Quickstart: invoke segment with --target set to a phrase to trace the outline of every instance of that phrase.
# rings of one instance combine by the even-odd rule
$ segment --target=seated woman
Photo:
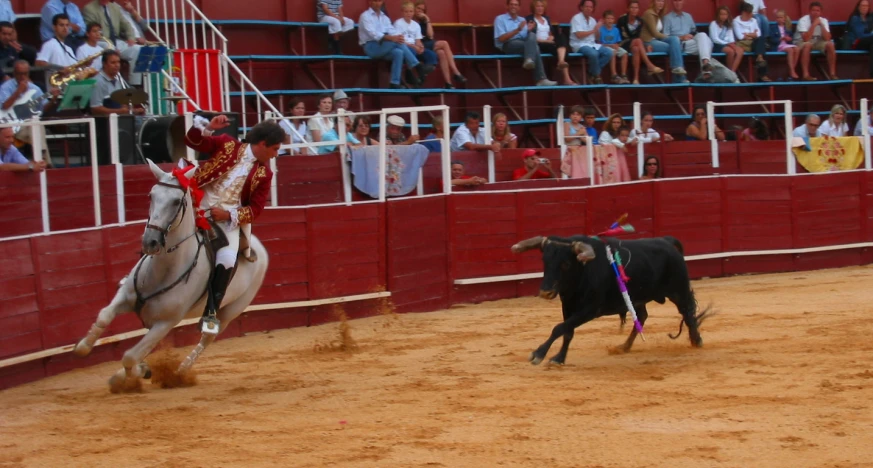
[[[549,18],[546,14],[546,0],[532,0],[531,7],[532,14],[525,17],[528,23],[532,22],[535,23],[535,32],[540,52],[544,54],[551,54],[557,57],[557,69],[562,72],[563,79],[562,84],[567,85],[575,85],[579,84],[572,80],[569,74],[569,65],[566,61],[566,56],[568,44],[567,38],[562,34],[560,28],[552,25]]]
[[[757,118],[753,117],[750,121],[748,127],[744,129],[740,135],[740,139],[743,141],[765,141],[770,139],[769,130],[765,122]]]
[[[426,0],[416,0],[414,6],[414,19],[419,23],[423,36],[422,42],[425,48],[434,51],[437,55],[439,64],[445,83],[445,89],[454,89],[452,82],[452,78],[459,84],[464,84],[468,81],[459,71],[455,62],[453,53],[448,43],[442,40],[438,41],[434,41],[434,32],[432,24],[427,12]]]
[[[700,141],[709,140],[708,125],[705,107],[698,105],[693,108],[693,119],[686,129],[686,139],[691,141],[698,140]],[[717,140],[722,141],[726,141],[725,133],[716,125],[714,128],[714,132]]]
[[[821,124],[819,131],[821,136],[825,136],[838,137],[847,136],[849,132],[849,127],[846,121],[846,108],[839,104],[832,107],[829,117],[826,121]]]
[[[369,135],[370,131],[370,123],[368,117],[359,115],[355,117],[350,129],[352,133],[347,134],[347,141],[350,147],[363,147],[367,146],[378,145],[379,141],[371,138]]]
[[[678,36],[667,35],[663,34],[663,17],[667,14],[666,7],[666,0],[652,0],[650,6],[642,15],[643,24],[641,28],[640,37],[648,50],[668,54],[674,83],[686,83],[687,80],[681,46]]]
[[[279,124],[282,127],[286,134],[285,144],[305,143],[305,136],[307,133],[307,121],[301,118],[292,120],[281,120]],[[292,117],[301,117],[305,115],[305,104],[303,100],[295,98],[291,102],[289,108]],[[295,155],[304,154],[308,154],[308,150],[297,148],[289,151],[285,150],[279,154],[286,155],[291,154]]]
[[[620,17],[616,23],[621,33],[622,39],[620,46],[626,50],[631,54],[634,71],[634,77],[633,84],[639,84],[639,77],[641,65],[644,62],[649,75],[654,75],[664,73],[663,69],[654,65],[648,57],[648,52],[646,47],[640,37],[642,22],[639,15],[640,11],[640,4],[638,0],[630,0],[628,3],[628,12]]]
[[[329,117],[324,117],[324,115],[329,115],[333,106],[333,98],[332,94],[323,94],[319,97],[318,112],[307,122],[307,128],[308,132],[306,138],[313,143],[333,141],[338,141],[339,138],[336,132],[334,119]],[[320,154],[330,153],[336,150],[336,146],[320,146],[314,149],[313,153]]]
[[[670,135],[665,133],[662,138],[661,134],[653,128],[653,114],[649,111],[644,111],[641,116],[640,129],[632,129],[630,133],[630,139],[647,144],[654,143],[662,141],[667,142],[673,141],[673,137]]]
[[[659,159],[653,155],[646,155],[644,166],[640,179],[641,180],[661,179],[661,167]]]
[[[726,56],[725,63],[728,68],[733,72],[737,72],[744,55],[744,51],[736,43],[730,11],[727,6],[722,6],[717,9],[715,19],[710,23],[709,30],[709,34],[713,43],[713,48],[712,52],[716,53],[720,52],[724,52]]]
[[[492,119],[492,138],[493,142],[500,143],[501,148],[508,148],[513,149],[517,148],[518,144],[517,136],[511,133],[510,128],[508,124],[508,120],[506,115],[502,113],[496,113]]]

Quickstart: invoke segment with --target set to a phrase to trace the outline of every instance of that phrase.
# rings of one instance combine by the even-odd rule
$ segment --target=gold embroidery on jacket
[[[250,190],[250,197],[262,180],[266,178],[266,169],[262,164],[256,171],[252,179]]]
[[[241,208],[237,211],[238,221],[239,225],[246,224],[251,224],[253,221],[253,211],[251,207],[246,206]]]

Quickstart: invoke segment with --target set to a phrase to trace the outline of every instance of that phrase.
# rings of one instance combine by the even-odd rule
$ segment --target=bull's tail
[[[665,239],[672,244],[673,244],[676,249],[684,256],[684,248],[680,241],[677,239],[671,236],[664,236],[664,240]]]
[[[702,325],[703,321],[708,317],[715,315],[715,312],[712,308],[712,304],[709,304],[706,308],[694,315],[697,321],[698,326]],[[685,322],[683,317],[680,321],[680,326],[678,332],[674,335],[668,333],[669,338],[673,339],[673,340],[677,339],[681,336]]]

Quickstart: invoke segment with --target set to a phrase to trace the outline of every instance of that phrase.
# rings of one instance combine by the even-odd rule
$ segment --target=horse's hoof
[[[532,352],[529,358],[529,362],[530,361],[532,365],[538,365],[542,362],[543,358],[542,356],[537,356],[536,352]]]
[[[78,343],[73,350],[73,354],[79,357],[84,357],[91,353],[92,347],[87,345],[84,339]]]

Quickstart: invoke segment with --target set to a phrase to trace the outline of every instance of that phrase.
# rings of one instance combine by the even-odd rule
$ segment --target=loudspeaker
[[[233,112],[218,112],[198,111],[194,114],[210,120],[219,115],[223,115],[227,116],[230,125],[223,129],[217,131],[212,135],[219,135],[223,134],[231,136],[235,139],[239,139],[240,129],[240,114]],[[211,156],[201,152],[197,157],[198,160],[203,160],[207,159]]]
[[[124,165],[143,163],[139,158],[135,144],[136,140],[136,116],[125,114],[119,114],[118,119],[118,130],[119,160]],[[107,165],[111,164],[111,153],[109,123],[109,116],[95,116],[95,121],[97,156],[99,165]]]

